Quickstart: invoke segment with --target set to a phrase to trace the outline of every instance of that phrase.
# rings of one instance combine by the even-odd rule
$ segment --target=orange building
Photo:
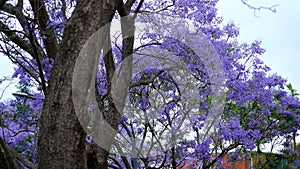
[[[288,164],[287,160],[285,159],[283,155],[279,154],[263,153],[259,154],[255,153],[251,153],[251,155],[244,157],[243,160],[239,161],[231,162],[226,158],[230,158],[228,154],[223,157],[222,160],[222,166],[226,169],[254,169],[263,167],[272,168],[276,167],[278,169],[284,168],[289,165]],[[193,169],[197,168],[197,160],[195,159],[188,159],[182,163],[177,169]],[[215,158],[215,154],[210,157]],[[215,165],[212,169],[216,169]],[[241,156],[243,155],[242,153]]]
[[[188,158],[190,159],[187,159],[180,164],[177,168],[178,169],[192,169],[197,167],[197,160],[192,158]]]
[[[228,154],[226,155],[222,158],[222,166],[226,169],[250,169],[251,167],[251,158],[249,157],[243,157],[245,158],[241,161],[237,161],[237,160],[233,162],[232,160],[232,162],[227,159],[228,158]],[[212,155],[212,158],[215,158],[215,155]],[[213,169],[217,168],[215,167],[213,167]],[[241,155],[242,157],[242,154]]]
[[[222,158],[222,164],[224,168],[229,169],[233,169],[233,165],[234,167],[234,169],[249,169],[248,167],[252,166],[249,164],[250,158],[247,158],[240,162],[230,163],[232,162],[227,162],[227,154],[226,156]],[[187,159],[178,166],[177,169],[193,169],[197,168],[197,160],[195,159]],[[215,155],[212,155],[212,158],[215,158]],[[211,168],[213,169],[217,168],[215,167]]]

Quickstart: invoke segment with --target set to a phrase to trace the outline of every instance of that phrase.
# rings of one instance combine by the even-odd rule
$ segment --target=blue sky
[[[12,65],[10,61],[5,55],[4,57],[1,53],[0,58],[0,79],[3,79],[4,76],[9,77],[11,77],[14,72]],[[11,84],[7,89],[6,86],[10,83],[8,82],[2,82],[4,83],[0,84],[0,101],[7,99],[8,97],[12,97],[11,93],[15,91],[15,84]],[[3,96],[1,99],[2,94],[3,93],[3,95]],[[4,91],[5,88],[5,90],[4,94],[3,91]]]
[[[225,22],[232,21],[240,28],[240,35],[238,39],[241,42],[251,42],[255,40],[262,40],[262,47],[266,49],[266,53],[262,56],[262,60],[272,69],[272,72],[277,72],[277,74],[281,75],[294,85],[292,86],[300,92],[300,31],[300,11],[299,13],[300,4],[300,0],[286,0],[282,1],[276,0],[248,0],[249,3],[253,3],[255,5],[271,6],[275,4],[279,4],[276,8],[276,13],[273,13],[267,10],[256,11],[257,18],[254,15],[254,11],[250,9],[241,2],[241,0],[220,0],[218,4],[218,14],[223,17]]]

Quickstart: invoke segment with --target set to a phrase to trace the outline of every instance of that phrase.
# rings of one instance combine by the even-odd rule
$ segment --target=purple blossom
[[[299,168],[300,166],[300,160],[294,160],[294,162]]]
[[[226,145],[237,146],[231,149],[237,149],[254,150],[256,142],[271,142],[275,136],[287,136],[300,129],[299,98],[292,96],[283,89],[287,80],[276,74],[270,74],[270,69],[259,57],[266,51],[261,46],[260,40],[249,44],[240,44],[234,40],[239,34],[238,28],[232,23],[226,23],[222,26],[222,18],[217,17],[216,0],[186,0],[176,1],[173,5],[171,0],[164,3],[150,0],[144,3],[141,9],[155,13],[160,10],[165,14],[192,20],[195,29],[203,32],[215,49],[223,65],[223,70],[226,76],[226,82],[224,87],[226,91],[225,107],[223,112],[216,112],[222,114],[222,118],[217,120],[214,133],[208,133],[210,139],[203,141],[201,137],[210,116],[209,111],[211,107],[212,83],[201,57],[196,55],[187,44],[170,37],[163,37],[159,34],[147,30],[141,39],[141,43],[148,40],[159,41],[161,45],[148,47],[148,54],[154,54],[157,49],[171,53],[176,59],[186,65],[190,73],[197,81],[197,92],[183,94],[184,86],[179,86],[172,76],[172,72],[165,71],[158,76],[155,74],[164,69],[154,64],[158,63],[153,59],[154,66],[147,67],[142,71],[134,67],[135,72],[132,81],[137,82],[158,77],[148,85],[142,85],[130,88],[126,104],[130,105],[135,111],[122,116],[120,121],[129,125],[137,140],[143,140],[142,136],[145,131],[147,137],[139,152],[150,152],[149,166],[157,166],[166,157],[166,165],[170,164],[172,156],[171,148],[176,148],[176,162],[180,163],[184,159],[196,159],[198,163],[203,160],[211,163],[211,151],[218,148],[211,138],[216,135],[216,140],[226,149]],[[20,150],[33,161],[36,159],[36,145],[38,129],[37,122],[42,110],[44,95],[36,91],[41,91],[41,86],[36,82],[41,78],[36,59],[25,53],[24,57],[16,56],[15,60],[23,66],[16,67],[12,77],[19,79],[20,92],[27,94],[28,98],[17,97],[9,102],[0,102],[0,120],[2,137],[9,143],[10,147]],[[62,9],[62,2],[46,0],[45,5],[50,18],[47,24],[47,30],[53,30],[57,37],[60,44],[64,28],[77,0],[67,0],[67,14]],[[104,113],[110,109],[107,105],[110,86],[105,68],[104,60],[100,60],[97,76],[98,93],[103,100]],[[46,84],[50,77],[50,72],[55,61],[47,57],[41,61]],[[43,51],[48,34],[36,30],[31,33],[38,41]],[[114,64],[118,68],[122,60],[122,54],[116,46],[112,48]],[[152,91],[160,91],[165,98],[152,101]],[[160,141],[162,143],[171,142],[175,145],[165,147],[164,151],[156,144]],[[197,98],[196,106],[183,101],[192,97]],[[24,12],[33,19],[33,12],[31,8],[27,8]],[[119,125],[119,133],[124,137],[129,134]],[[293,150],[284,150],[285,154],[296,155]],[[222,160],[218,158],[217,163],[219,168],[223,167]],[[114,158],[125,168],[121,157]],[[29,27],[33,28],[37,27],[36,22],[31,22]],[[155,142],[149,144],[149,140],[158,138]],[[6,20],[5,22],[13,25],[12,20]],[[178,32],[177,28],[171,28],[174,33]],[[87,138],[88,143],[92,143],[92,138]],[[234,153],[233,157],[237,158],[239,153]],[[12,48],[10,53],[17,53]],[[162,105],[155,105],[161,101]],[[145,168],[142,163],[140,168]],[[299,165],[300,161],[294,161]],[[136,1],[134,8],[138,5]],[[285,142],[286,147],[290,146]],[[130,157],[125,157],[130,161]]]

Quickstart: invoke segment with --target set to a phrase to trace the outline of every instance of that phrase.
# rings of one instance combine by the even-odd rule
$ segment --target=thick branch
[[[143,4],[144,0],[141,0],[138,5],[134,13],[135,13],[135,15],[140,12],[140,10]]]
[[[129,15],[129,11],[127,7],[125,6],[123,2],[122,2],[120,3],[119,4],[117,10],[121,17],[125,17],[125,16]]]
[[[15,15],[22,27],[24,32],[29,34],[28,37],[30,41],[31,51],[30,55],[36,59],[38,64],[39,72],[41,79],[41,83],[42,81],[43,88],[45,88],[45,81],[42,73],[43,71],[41,63],[41,58],[45,58],[45,54],[42,48],[38,42],[37,41],[36,37],[33,36],[33,31],[34,30],[30,29],[29,22],[30,18],[26,17],[23,13],[22,11],[23,9],[23,0],[18,0],[18,4],[15,6],[14,6],[10,4],[6,4],[3,6],[3,10],[8,13]],[[21,45],[16,44],[19,46]]]
[[[30,0],[30,3],[32,7],[36,21],[37,22],[39,27],[38,27],[42,35],[46,36],[46,40],[44,40],[44,42],[47,54],[49,58],[54,58],[57,52],[58,48],[56,36],[52,27],[48,28],[47,29],[47,24],[50,22],[49,17],[49,16],[45,7],[44,1],[38,0]]]
[[[46,81],[44,75],[42,63],[41,58],[43,57],[39,54],[43,51],[39,50],[39,44],[34,42],[36,41],[34,40],[36,40],[34,36],[33,35],[33,31],[28,32],[30,33],[29,38],[30,42],[32,45],[33,52],[36,57],[35,58],[35,59],[37,63],[39,76],[41,80],[41,83],[42,89],[45,93],[46,89]]]
[[[133,5],[136,1],[137,0],[127,0],[125,4],[125,8],[128,10],[130,10]]]
[[[18,6],[14,6],[10,4],[7,4],[3,5],[3,11],[4,11],[12,15],[16,16],[16,17],[18,20],[24,31],[28,33],[29,32],[28,21],[30,18],[25,16],[22,11],[23,9],[22,2],[20,2],[16,5]]]
[[[129,15],[130,10],[133,5],[135,1],[136,0],[130,0],[125,3],[127,4],[125,4],[122,2],[120,3],[118,7],[118,11],[121,17],[123,17]],[[137,14],[141,8],[144,1],[145,0],[141,0],[138,5],[137,8],[136,8],[134,13]]]
[[[33,53],[31,45],[25,40],[19,37],[14,30],[8,29],[10,28],[1,21],[0,22],[0,31],[4,33],[7,37],[10,40],[22,49],[27,52],[33,57],[35,57],[34,53]]]

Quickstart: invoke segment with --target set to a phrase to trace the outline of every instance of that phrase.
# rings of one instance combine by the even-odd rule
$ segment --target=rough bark
[[[114,0],[109,1],[103,0],[79,0],[77,5],[70,19],[65,28],[62,42],[57,52],[45,96],[45,100],[40,121],[40,130],[38,144],[38,168],[43,169],[83,169],[87,168],[85,145],[85,141],[86,135],[77,118],[74,108],[72,98],[72,76],[75,63],[81,49],[88,38],[103,25],[110,22],[115,13],[117,4],[120,1]]]

